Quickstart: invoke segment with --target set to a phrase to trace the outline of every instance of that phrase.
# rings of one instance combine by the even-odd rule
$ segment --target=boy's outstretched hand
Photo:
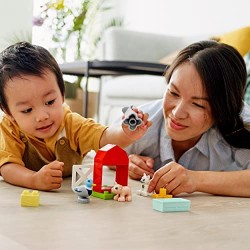
[[[129,115],[123,110],[124,114],[122,118],[123,119],[122,126],[118,126],[114,124],[106,129],[103,133],[99,144],[100,148],[108,144],[114,144],[124,148],[141,138],[152,124],[152,122],[148,120],[149,116],[147,113],[144,113],[137,108],[133,107],[127,107],[131,110],[129,110]]]
[[[62,175],[64,162],[54,161],[42,167],[39,171],[34,173],[34,176],[33,174],[35,188],[38,190],[42,190],[47,191],[60,188],[63,180]]]
[[[131,140],[137,140],[141,138],[146,132],[148,128],[152,125],[152,122],[148,120],[149,116],[147,113],[143,113],[142,111],[135,107],[127,107],[122,109],[124,114],[122,118],[123,120],[122,126],[124,131],[128,137],[130,137]]]

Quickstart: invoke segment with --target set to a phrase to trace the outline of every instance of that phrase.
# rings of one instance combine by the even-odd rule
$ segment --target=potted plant
[[[49,49],[50,51],[59,63],[67,62],[77,60],[90,60],[96,58],[96,53],[97,45],[105,29],[111,26],[122,26],[124,21],[120,18],[112,18],[105,24],[100,25],[101,14],[111,9],[112,7],[108,5],[109,0],[80,0],[76,1],[56,0],[50,0],[41,6],[41,10],[39,16],[35,17],[33,23],[40,26],[44,25],[50,30],[52,45]],[[65,95],[66,101],[71,107],[72,110],[83,114],[83,98],[84,94],[82,92],[82,77],[79,77],[73,81],[71,80],[65,81],[66,91]],[[97,100],[97,94],[91,94],[91,91],[89,101],[91,102],[93,98]]]

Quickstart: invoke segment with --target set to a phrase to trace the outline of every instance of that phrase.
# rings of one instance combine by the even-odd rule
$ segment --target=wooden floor
[[[191,210],[187,212],[161,213],[152,209],[152,198],[135,195],[136,190],[140,188],[140,182],[128,180],[133,192],[133,201],[124,203],[111,200],[102,200],[91,196],[90,204],[81,204],[77,202],[77,198],[71,189],[71,177],[64,180],[63,186],[60,190],[53,192],[40,192],[40,207],[20,207],[20,198],[23,188],[12,186],[0,179],[0,194],[1,198],[0,215],[0,249],[31,250],[50,249],[56,250],[73,249],[100,249],[104,250],[123,249],[147,249],[152,250],[165,249],[216,249],[220,250],[225,249],[250,249],[250,199],[214,196],[199,193],[183,196],[191,201]],[[114,172],[109,170],[104,170],[105,181],[113,182]]]

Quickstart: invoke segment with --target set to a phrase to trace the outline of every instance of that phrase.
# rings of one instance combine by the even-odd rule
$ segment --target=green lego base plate
[[[107,191],[105,191],[102,193],[94,191],[92,191],[92,196],[95,197],[106,200],[110,200],[114,198],[113,197],[116,195]]]

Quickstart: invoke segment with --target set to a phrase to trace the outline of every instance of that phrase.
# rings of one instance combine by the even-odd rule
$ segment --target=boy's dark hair
[[[202,42],[193,43],[182,50],[169,68],[165,72],[167,83],[169,81],[175,69],[182,64],[188,62],[193,63],[203,82],[204,89],[206,90],[209,100],[215,125],[227,142],[234,147],[250,149],[250,132],[246,129],[242,119],[241,114],[244,104],[243,99],[246,86],[246,81],[247,77],[246,66],[244,60],[237,50],[231,46],[213,41],[200,41]]]
[[[60,91],[63,97],[64,96],[65,90],[64,82],[62,74],[58,64],[54,58],[49,52],[49,51],[42,47],[41,46],[33,45],[27,42],[20,42],[10,46],[0,53],[0,108],[9,115],[10,111],[8,107],[7,102],[4,91],[6,82],[16,77],[22,77],[23,75],[27,75],[42,76],[46,69],[50,71],[55,74]]]

